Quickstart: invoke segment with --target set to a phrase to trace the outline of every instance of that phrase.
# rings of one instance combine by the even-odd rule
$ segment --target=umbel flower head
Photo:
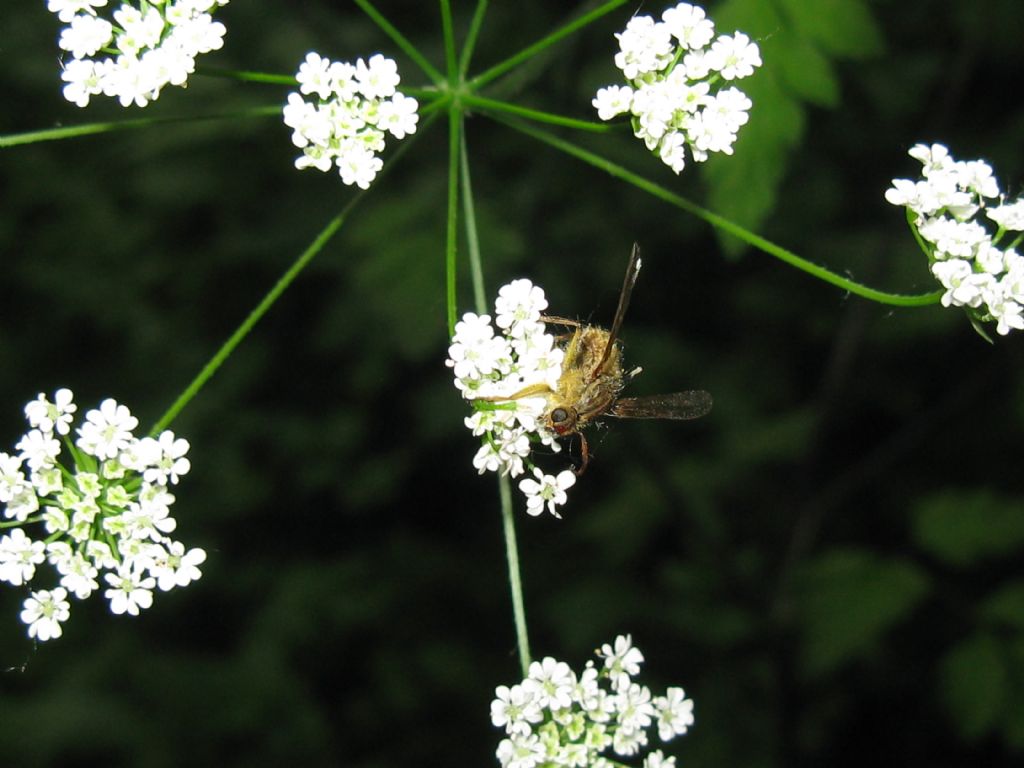
[[[651,689],[634,682],[645,657],[626,634],[597,651],[598,664],[589,660],[579,676],[565,663],[549,657],[530,665],[526,679],[512,686],[497,686],[491,708],[492,725],[504,729],[506,736],[499,744],[496,754],[502,768],[546,768],[550,766],[621,766],[605,755],[629,758],[643,754],[649,745],[648,730],[656,728],[660,741],[665,742],[685,733],[694,722],[693,704],[682,688],[670,687],[663,696],[652,697]],[[656,750],[645,754],[643,768],[674,768],[676,759]]]
[[[153,589],[167,591],[198,579],[206,554],[201,548],[187,549],[169,536],[177,526],[169,511],[175,499],[168,489],[190,470],[187,441],[166,430],[157,437],[136,438],[133,434],[138,422],[126,407],[109,398],[87,413],[74,442],[71,438],[71,423],[77,409],[71,390],[59,389],[51,401],[42,393],[24,408],[30,429],[16,444],[16,453],[0,452],[0,530],[9,529],[0,539],[0,580],[15,586],[31,585],[43,563],[53,566],[59,587],[32,591],[20,614],[30,637],[43,641],[62,636],[62,624],[70,615],[69,595],[82,601],[106,584],[104,594],[113,613],[135,615],[152,604]]]
[[[943,144],[917,144],[908,153],[922,164],[921,180],[896,179],[884,195],[891,204],[906,207],[908,220],[928,258],[930,270],[946,290],[940,302],[945,306],[963,307],[977,330],[987,338],[980,323],[995,322],[997,334],[1005,335],[1014,329],[1024,329],[1024,258],[1015,249],[1024,237],[1024,197],[1007,203],[988,163],[981,160],[956,161]]]
[[[456,325],[446,365],[453,369],[455,385],[474,406],[474,414],[464,420],[466,425],[481,441],[481,446],[472,462],[480,473],[491,471],[517,477],[529,470],[531,475],[520,482],[519,487],[526,497],[528,514],[539,515],[546,509],[559,518],[557,508],[567,502],[566,490],[575,483],[575,474],[568,469],[551,476],[533,465],[530,456],[533,444],[540,443],[557,452],[560,448],[555,439],[541,424],[547,401],[543,395],[516,396],[531,387],[554,390],[561,375],[564,352],[546,330],[540,314],[548,305],[543,289],[522,278],[502,287],[495,302],[494,326],[491,316],[466,313]]]
[[[91,97],[100,94],[118,98],[124,108],[134,103],[141,108],[157,98],[166,85],[186,87],[188,76],[194,72],[196,56],[222,48],[226,26],[213,20],[212,13],[230,0],[152,0],[108,6],[108,0],[48,0],[48,9],[67,25],[61,32],[58,46],[71,55],[72,60],[64,62],[62,78],[66,84],[63,90],[65,98],[81,107],[87,106]],[[99,10],[110,11],[108,20]]]
[[[331,61],[311,51],[299,68],[296,78],[300,85],[300,93],[290,93],[283,114],[285,124],[293,129],[292,142],[304,152],[295,161],[296,169],[313,168],[326,172],[336,165],[343,183],[367,189],[382,167],[382,161],[377,154],[384,150],[386,133],[399,140],[415,132],[418,120],[418,101],[395,90],[400,81],[395,61],[378,54],[365,61],[360,58],[354,64]]]
[[[626,85],[613,85],[599,89],[592,102],[602,120],[610,120],[621,114],[630,114],[634,135],[678,175],[686,165],[686,149],[695,162],[705,161],[711,152],[731,153],[739,128],[747,122],[752,101],[731,82],[749,76],[762,63],[757,45],[741,32],[715,37],[714,25],[701,7],[684,2],[664,11],[660,23],[647,15],[634,16],[622,32],[616,34],[620,50],[613,60],[625,77]]]

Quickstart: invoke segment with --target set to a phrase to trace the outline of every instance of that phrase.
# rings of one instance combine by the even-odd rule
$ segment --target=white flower
[[[912,212],[908,220],[926,245],[932,273],[946,289],[940,300],[943,305],[964,307],[975,324],[995,321],[1000,335],[1024,328],[1021,301],[1024,297],[1024,262],[1012,247],[1006,248],[999,242],[1008,231],[1017,231],[1024,223],[1024,201],[1005,204],[990,165],[982,160],[957,161],[942,144],[916,144],[908,153],[922,163],[922,181],[896,179],[886,194],[887,200]],[[977,214],[984,208],[987,218],[999,227],[995,234]],[[999,198],[999,205],[987,209],[986,199]]]
[[[542,710],[531,691],[522,685],[514,685],[510,688],[502,685],[495,688],[495,698],[491,704],[491,720],[493,725],[497,727],[504,727],[508,734],[528,735],[532,730],[531,725],[540,722],[543,718]]]
[[[95,9],[107,5],[107,0],[48,0],[47,7],[50,12],[58,14],[59,20],[66,23],[72,21],[76,15],[82,13],[84,14],[95,15]]]
[[[567,498],[566,490],[576,482],[576,476],[571,470],[563,470],[556,476],[548,475],[535,468],[533,473],[536,480],[528,478],[523,480],[519,483],[519,488],[527,497],[527,512],[534,517],[542,513],[546,501],[550,513],[556,517],[561,517],[555,507],[566,504]]]
[[[32,580],[35,574],[35,566],[45,561],[45,543],[31,540],[21,528],[15,528],[8,534],[0,538],[0,581],[5,581],[14,586],[19,586]]]
[[[702,49],[711,41],[714,35],[714,24],[707,18],[703,8],[685,3],[680,4],[663,12],[662,19],[672,36],[678,40],[682,47],[689,49]]]
[[[26,483],[25,475],[21,468],[24,457],[0,452],[0,503],[8,503],[22,492]],[[7,517],[12,516],[8,513]]]
[[[333,78],[330,73],[331,61],[314,52],[308,52],[305,60],[300,66],[296,78],[300,85],[300,92],[307,95],[316,93],[321,100],[327,100],[333,94]]]
[[[73,17],[70,26],[63,30],[59,40],[59,48],[68,51],[77,59],[81,59],[91,56],[110,42],[113,32],[113,27],[108,20],[84,14]]]
[[[694,723],[693,706],[693,701],[685,697],[684,689],[677,687],[671,687],[666,690],[666,695],[654,699],[653,703],[658,719],[659,738],[663,741],[668,741],[678,735],[685,734]]]
[[[543,289],[526,279],[519,279],[501,287],[495,302],[495,322],[498,327],[509,332],[513,338],[520,338],[526,334],[535,331],[542,312],[548,305]]]
[[[99,409],[91,410],[85,414],[86,422],[78,430],[79,438],[76,444],[85,451],[101,459],[113,459],[122,451],[128,448],[132,439],[132,432],[138,424],[138,420],[132,416],[127,406],[117,404],[115,400],[108,398],[102,402]]]
[[[671,60],[672,50],[671,31],[667,25],[655,22],[650,16],[635,16],[628,22],[625,31],[614,34],[619,41],[620,51],[615,57],[615,64],[629,80],[636,79],[639,75],[663,69]]]
[[[502,740],[499,744],[496,755],[502,768],[533,768],[542,764],[545,759],[545,748],[536,733],[527,735],[518,735]]]
[[[163,554],[156,557],[150,571],[156,577],[158,588],[163,591],[168,591],[176,587],[183,587],[200,578],[202,574],[198,566],[205,562],[207,556],[205,550],[198,548],[193,548],[186,553],[183,543],[173,542],[164,549]]]
[[[143,479],[149,483],[163,485],[168,483],[177,484],[181,476],[189,471],[191,464],[185,456],[190,447],[188,441],[183,438],[175,438],[173,432],[165,429],[156,440],[145,438],[139,442],[144,445],[147,467],[143,473]]]
[[[1011,203],[1002,204],[986,210],[986,215],[1000,227],[1004,229],[1015,231],[1024,231],[1024,199],[1019,199]]]
[[[391,97],[400,82],[396,62],[379,54],[370,57],[368,64],[361,59],[357,59],[356,65],[355,78],[358,83],[359,90],[367,99],[381,99]]]
[[[720,37],[713,41],[714,26],[700,7],[683,2],[664,11],[662,23],[647,16],[633,17],[623,32],[616,35],[621,49],[614,61],[626,77],[627,85],[600,88],[592,102],[601,120],[608,120],[627,111],[631,114],[634,134],[677,174],[686,166],[686,147],[694,161],[703,162],[711,152],[731,153],[739,128],[747,122],[751,103],[744,93],[733,87],[723,88],[723,83],[750,75],[761,63],[758,47],[742,32]]]
[[[648,755],[645,759],[642,768],[676,768],[676,757],[666,757],[660,750],[656,750]]]
[[[67,435],[70,431],[70,425],[77,407],[73,401],[73,394],[71,390],[66,388],[59,388],[54,395],[54,402],[50,402],[43,393],[39,394],[36,400],[32,401],[26,405],[24,411],[30,426],[45,432],[56,432],[61,435]]]
[[[60,35],[59,46],[72,54],[74,60],[67,63],[62,74],[65,98],[81,107],[87,106],[92,96],[102,94],[118,99],[122,106],[136,105],[142,107],[157,98],[165,85],[186,86],[189,75],[195,71],[195,56],[222,48],[226,28],[209,14],[217,7],[225,5],[227,0],[184,0],[143,3],[140,8],[126,2],[117,6],[109,19],[99,15],[96,10],[107,5],[106,0],[50,0],[48,8],[68,25]]]
[[[45,433],[38,429],[34,429],[26,433],[16,446],[31,469],[35,471],[51,467],[54,461],[60,452],[60,442],[52,437],[52,433]]]
[[[644,660],[643,654],[632,643],[631,636],[627,634],[615,637],[614,645],[606,644],[602,645],[599,655],[603,658],[605,666],[616,690],[621,690],[628,687],[631,682],[630,677],[639,674],[640,666]]]
[[[731,80],[743,78],[753,74],[754,69],[762,64],[758,47],[749,37],[740,31],[731,36],[725,35],[718,38],[712,43],[707,55],[707,63],[710,69],[719,72],[724,79]]]
[[[116,573],[106,573],[103,578],[112,587],[104,592],[104,596],[110,600],[110,608],[111,612],[118,615],[126,613],[134,616],[139,614],[141,609],[149,608],[152,604],[152,591],[156,583],[154,578],[145,576],[143,570],[130,563],[126,563],[119,567]]]
[[[67,591],[63,588],[57,588],[52,591],[42,590],[32,593],[31,597],[25,600],[20,617],[22,622],[29,625],[28,637],[44,641],[60,637],[62,633],[61,623],[69,618],[70,612],[70,605],[67,601]]]
[[[574,674],[568,664],[546,656],[541,662],[534,661],[530,665],[527,678],[522,685],[532,696],[534,702],[541,708],[555,709],[569,707],[572,702],[572,695],[576,682]]]
[[[416,99],[396,92],[389,101],[385,101],[381,103],[378,114],[378,127],[392,134],[395,138],[400,139],[415,132],[418,121],[418,103]]]
[[[600,120],[610,120],[616,116],[630,111],[634,91],[628,86],[618,86],[614,85],[598,89],[592,104],[597,109]]]

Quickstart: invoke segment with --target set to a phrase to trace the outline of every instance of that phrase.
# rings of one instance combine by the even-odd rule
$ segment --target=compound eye
[[[569,412],[564,408],[558,407],[551,411],[550,418],[553,425],[559,425],[563,424],[569,420]]]

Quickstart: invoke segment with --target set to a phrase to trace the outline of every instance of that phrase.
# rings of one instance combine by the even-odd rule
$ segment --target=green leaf
[[[822,107],[832,108],[838,105],[840,96],[838,81],[831,63],[827,57],[809,41],[786,31],[780,31],[777,38],[780,48],[785,50],[785,55],[778,57],[779,74],[784,88],[798,98]]]
[[[909,561],[882,557],[865,550],[832,550],[804,566],[799,572],[796,585],[800,627],[804,648],[803,666],[810,676],[820,676],[849,661],[870,655],[883,635],[899,622],[906,619],[925,594],[929,585],[927,575]]]
[[[964,566],[1010,553],[1024,544],[1024,506],[1020,498],[1000,496],[986,489],[950,489],[919,501],[913,512],[913,536],[920,547],[947,563]]]
[[[997,625],[1008,626],[1024,633],[1024,581],[1017,581],[1004,586],[986,600],[981,609],[981,616]]]
[[[738,29],[748,34],[759,45],[764,65],[749,78],[735,84],[753,101],[749,122],[740,130],[733,156],[711,158],[705,165],[705,176],[710,188],[708,196],[712,209],[748,228],[757,230],[772,210],[792,152],[801,145],[806,119],[805,102],[821,107],[837,107],[841,101],[838,79],[831,61],[840,58],[862,59],[876,54],[882,49],[880,34],[864,0],[819,0],[813,4],[798,0],[787,0],[779,6],[759,0],[728,0],[715,8],[716,30],[721,34],[731,34]],[[724,251],[734,257],[747,247],[728,235],[718,235]]]
[[[942,662],[940,696],[963,739],[974,741],[993,730],[1007,694],[1005,682],[1005,663],[996,640],[987,633],[979,633],[972,636],[951,651]]]
[[[880,53],[883,47],[880,31],[872,16],[867,3],[862,0],[817,0],[810,2],[803,0],[780,0],[780,5],[789,23],[797,34],[813,42],[825,52],[837,58],[863,59]]]

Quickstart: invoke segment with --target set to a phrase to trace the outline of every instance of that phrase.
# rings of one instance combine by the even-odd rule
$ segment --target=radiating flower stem
[[[429,79],[438,85],[444,83],[445,77],[419,52],[417,48],[394,27],[373,5],[369,0],[355,0],[356,4],[384,31],[407,56],[416,63]]]
[[[279,117],[281,112],[281,105],[275,105],[256,107],[234,112],[217,114],[164,117],[148,117],[96,123],[92,123],[0,136],[0,148],[87,136],[119,131],[148,128],[163,124],[201,121],[258,118],[274,116]]]
[[[480,109],[506,113],[530,119],[535,121],[597,133],[607,133],[613,129],[612,124],[586,121],[537,110],[506,102],[470,94],[463,94],[459,97],[466,105]]]
[[[516,537],[509,476],[499,473],[499,491],[508,569],[511,600],[522,674],[526,676],[531,661]],[[460,136],[460,160],[463,206],[469,263],[473,280],[475,312],[480,315],[487,314],[488,303],[483,284],[483,274],[473,199],[466,138],[463,130]]]
[[[449,106],[448,114],[449,124],[449,162],[446,237],[446,296],[448,333],[449,337],[454,336],[457,317],[456,273],[458,196],[460,143],[462,123],[462,113],[457,103],[453,101]]]
[[[628,0],[610,0],[594,10],[560,28],[514,55],[471,79],[468,83],[473,90],[478,89],[514,68],[578,29],[605,15],[616,8],[626,3]]]
[[[457,85],[459,68],[455,47],[453,23],[450,4],[450,0],[440,0],[443,39],[444,43],[447,79],[449,85],[452,89]]]
[[[531,659],[526,622],[514,519],[510,482],[508,475],[501,474],[498,479],[504,534],[515,625],[521,670],[524,677],[528,674]]]
[[[863,298],[884,304],[911,307],[937,304],[944,292],[940,290],[916,295],[890,293],[874,289],[837,274],[759,236],[731,221],[689,201],[619,165],[535,126],[500,114],[492,114],[493,118],[629,183],[668,203],[704,220],[713,226],[802,271]]]
[[[285,75],[244,70],[232,70],[208,66],[202,66],[196,68],[196,74],[207,76],[250,82],[255,82],[293,86],[298,85],[295,75]]]
[[[460,163],[462,190],[463,209],[467,242],[467,247],[473,291],[475,311],[479,315],[486,314],[488,308],[483,276],[478,234],[475,217],[475,209],[473,199],[466,138],[464,130],[461,135],[460,148]]]
[[[153,437],[167,427],[196,395],[241,342],[308,264],[323,248],[343,224],[346,218],[365,196],[368,191],[359,191],[324,228],[305,251],[301,254],[202,369],[149,431]],[[436,119],[438,112],[426,119],[418,132],[406,139],[398,148],[378,175],[376,181],[379,186],[381,177],[389,171]]]
[[[487,0],[478,0],[477,6],[474,12],[459,60],[459,82],[465,79],[485,13],[488,5]]]

